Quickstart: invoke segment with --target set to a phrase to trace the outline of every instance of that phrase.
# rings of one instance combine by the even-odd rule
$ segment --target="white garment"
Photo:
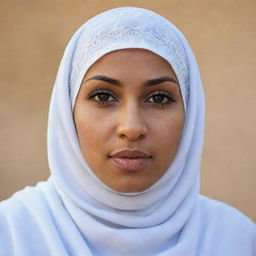
[[[48,137],[48,153],[51,176],[47,182],[39,183],[35,188],[27,188],[0,204],[0,255],[43,256],[118,255],[129,256],[172,255],[207,256],[256,256],[256,229],[254,223],[236,210],[226,205],[199,195],[199,173],[203,140],[204,120],[204,98],[198,68],[192,52],[183,35],[172,24],[162,17],[147,10],[129,7],[110,10],[95,17],[83,25],[73,37],[67,47],[60,65],[52,97],[49,116]],[[186,111],[186,121],[179,149],[174,161],[165,174],[150,189],[137,193],[122,193],[114,191],[105,185],[95,176],[86,163],[80,150],[72,116],[72,108],[84,74],[95,61],[108,52],[125,48],[140,48],[147,49],[161,56],[171,64],[178,78]]]

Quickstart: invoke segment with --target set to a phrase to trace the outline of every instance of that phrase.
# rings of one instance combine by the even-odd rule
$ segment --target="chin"
[[[136,193],[144,191],[149,188],[149,187],[154,184],[150,184],[144,183],[144,184],[140,182],[139,184],[134,184],[131,182],[124,182],[120,181],[120,182],[114,184],[108,185],[106,186],[108,186],[114,190],[121,193]]]

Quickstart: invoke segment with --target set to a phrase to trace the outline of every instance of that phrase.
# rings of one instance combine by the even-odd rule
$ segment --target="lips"
[[[123,149],[115,152],[109,157],[113,162],[114,164],[118,169],[135,171],[136,170],[140,170],[146,167],[152,157],[150,155],[143,151],[138,149]]]

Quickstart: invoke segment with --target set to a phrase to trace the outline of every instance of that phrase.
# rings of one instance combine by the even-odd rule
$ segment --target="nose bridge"
[[[122,137],[125,137],[130,140],[137,140],[137,139],[145,137],[146,133],[147,133],[147,129],[142,110],[138,103],[133,101],[128,101],[122,108],[121,115],[120,117],[118,129],[118,135]]]

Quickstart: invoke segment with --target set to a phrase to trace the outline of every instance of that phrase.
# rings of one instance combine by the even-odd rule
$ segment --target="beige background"
[[[206,136],[202,168],[202,193],[214,198],[224,201],[238,208],[256,222],[256,156],[255,152],[256,144],[256,96],[255,92],[256,54],[256,1],[235,0],[186,0],[148,0],[142,1],[110,0],[54,0],[50,1],[36,0],[0,0],[0,161],[0,199],[5,199],[13,193],[27,185],[32,185],[41,180],[46,179],[49,174],[46,152],[46,137],[48,104],[58,65],[66,44],[76,29],[87,19],[104,10],[119,6],[136,6],[143,7],[156,11],[171,20],[184,32],[191,44],[199,63],[205,88],[207,108],[206,129]]]

